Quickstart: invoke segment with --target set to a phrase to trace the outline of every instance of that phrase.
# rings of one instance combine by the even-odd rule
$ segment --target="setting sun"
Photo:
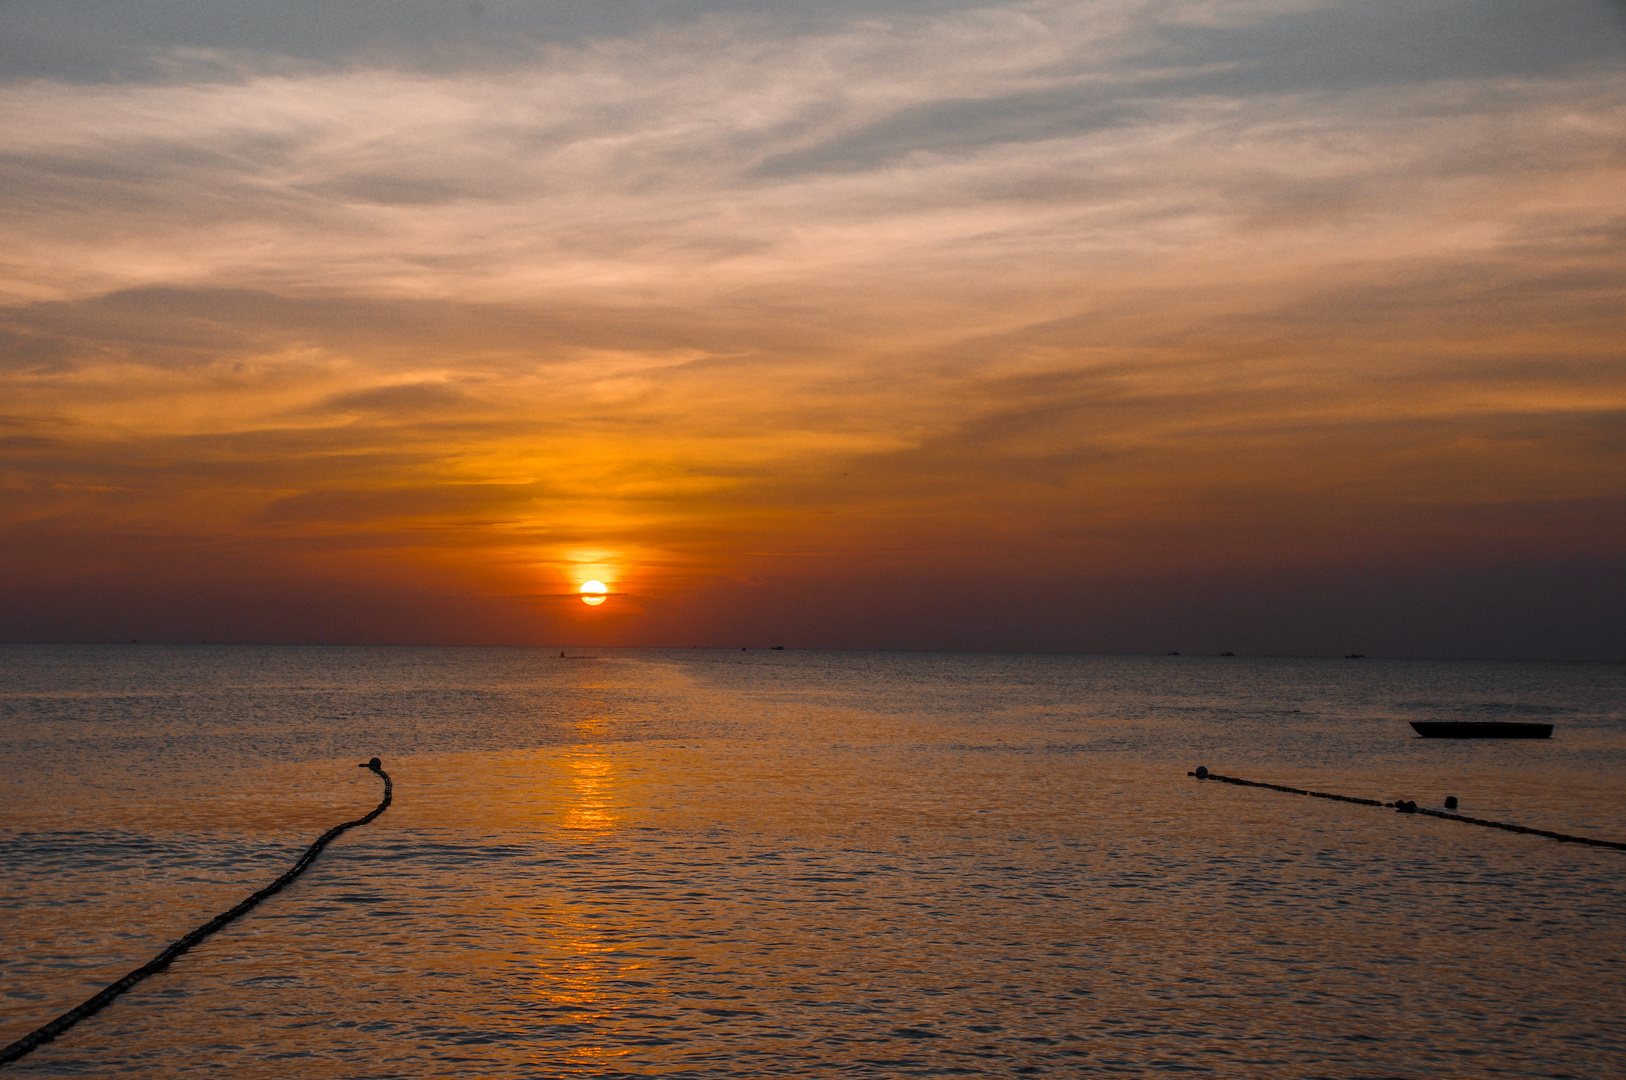
[[[608,591],[606,586],[598,580],[589,580],[580,587],[583,602],[593,607],[604,603]]]

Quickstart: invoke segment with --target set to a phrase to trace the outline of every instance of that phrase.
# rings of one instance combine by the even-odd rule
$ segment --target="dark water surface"
[[[1524,663],[615,650],[575,662],[527,649],[0,646],[0,1044],[58,1015],[281,872],[319,831],[373,807],[381,785],[354,764],[377,753],[396,779],[396,804],[378,821],[339,840],[297,884],[13,1069],[18,1075],[239,1077],[1141,1075],[1392,1077],[1626,1076],[1626,855],[1381,810],[1188,780],[1197,763],[1235,776],[1431,806],[1455,794],[1467,814],[1626,841],[1626,666]],[[1548,743],[1415,740],[1406,719],[1541,719],[1557,728]]]

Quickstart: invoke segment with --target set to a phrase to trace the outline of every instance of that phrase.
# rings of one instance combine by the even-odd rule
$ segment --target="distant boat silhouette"
[[[1554,725],[1548,724],[1516,722],[1483,722],[1413,721],[1409,723],[1422,738],[1493,738],[1516,739],[1545,739],[1550,737]]]

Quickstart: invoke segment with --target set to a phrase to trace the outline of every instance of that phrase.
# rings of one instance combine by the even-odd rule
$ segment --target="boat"
[[[1484,738],[1545,739],[1551,736],[1553,724],[1509,722],[1411,721],[1411,725],[1421,738]]]

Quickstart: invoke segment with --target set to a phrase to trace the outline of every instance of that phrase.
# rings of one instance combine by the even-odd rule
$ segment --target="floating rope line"
[[[291,868],[268,886],[252,894],[230,910],[222,913],[170,945],[145,965],[132,971],[78,1006],[0,1050],[0,1065],[15,1061],[40,1045],[53,1040],[82,1020],[100,1011],[121,994],[143,980],[168,968],[171,962],[291,883],[307,869],[331,841],[349,829],[370,823],[388,808],[392,800],[392,780],[382,768],[380,759],[375,757],[359,767],[369,769],[384,780],[384,795],[379,805],[363,817],[337,825],[324,833],[310,845]]]
[[[1437,810],[1420,808],[1414,802],[1406,800],[1386,802],[1307,790],[1288,786],[1253,781],[1211,773],[1200,765],[1197,770],[1186,775],[1202,780],[1213,780],[1230,784],[1262,788],[1318,798],[1378,807],[1392,807],[1399,813],[1413,813],[1517,833],[1539,836],[1559,841],[1626,851],[1626,843],[1596,839],[1489,820]],[[1448,805],[1456,805],[1454,800],[1448,800]]]

